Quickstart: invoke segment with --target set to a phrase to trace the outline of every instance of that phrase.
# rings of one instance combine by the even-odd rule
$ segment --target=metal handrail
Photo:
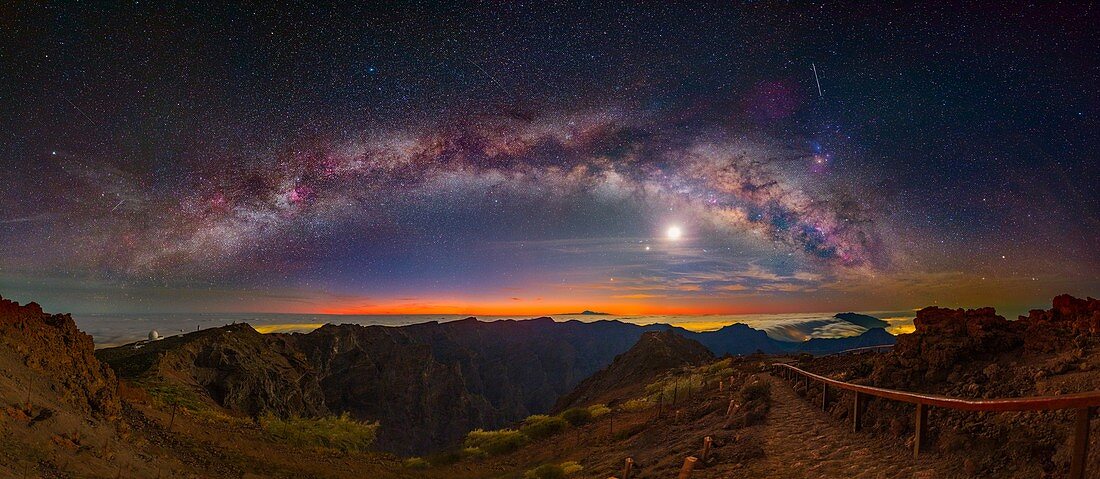
[[[1052,396],[1039,396],[1016,398],[980,399],[976,400],[959,398],[940,395],[908,392],[862,385],[840,381],[806,371],[785,363],[777,363],[778,366],[792,370],[796,373],[839,388],[878,397],[915,404],[969,411],[980,411],[999,412],[1071,409],[1100,406],[1100,391]]]
[[[867,396],[877,397],[916,405],[915,425],[914,458],[920,454],[926,441],[928,424],[928,407],[937,407],[967,411],[1004,412],[1009,411],[1031,411],[1073,409],[1077,411],[1073,434],[1074,438],[1069,478],[1074,479],[1085,479],[1090,423],[1094,408],[1100,406],[1100,391],[1051,396],[1039,396],[1016,398],[978,399],[966,399],[933,394],[915,393],[849,383],[809,372],[786,363],[774,363],[773,367],[787,372],[788,380],[799,374],[807,381],[813,380],[822,384],[822,409],[828,406],[828,390],[830,386],[854,392],[853,413],[853,429],[860,430]]]
[[[833,356],[857,353],[868,351],[884,350],[891,349],[896,345],[892,344],[884,344],[880,345],[861,347],[844,350],[827,355],[829,356]]]

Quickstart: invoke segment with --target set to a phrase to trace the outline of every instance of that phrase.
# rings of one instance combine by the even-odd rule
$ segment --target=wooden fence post
[[[634,461],[632,458],[629,457],[625,459],[624,463],[623,474],[622,472],[623,479],[630,479],[633,467]]]
[[[679,475],[677,479],[689,479],[698,460],[695,456],[688,456],[685,460]]]
[[[731,399],[728,407],[726,415],[727,417],[731,415],[735,407],[736,401],[732,399]]]
[[[862,420],[864,412],[864,401],[863,394],[855,390],[854,395],[852,418],[853,418],[853,431],[859,431],[862,426]]]
[[[916,403],[915,424],[914,453],[914,458],[918,457],[922,449],[924,444],[927,440],[928,428],[928,410],[927,406],[921,403]]]
[[[709,456],[710,451],[712,446],[712,440],[711,436],[706,436],[704,439],[704,445],[702,455],[702,459],[705,463]]]
[[[1089,443],[1090,421],[1092,414],[1092,408],[1087,407],[1078,409],[1076,414],[1071,464],[1069,476],[1070,479],[1084,479],[1086,476],[1088,449]]]
[[[171,415],[167,430],[168,433],[171,433],[174,425],[174,422],[176,415],[178,407],[178,404],[173,404]]]
[[[822,409],[825,410],[827,409],[828,389],[828,384],[822,381]]]

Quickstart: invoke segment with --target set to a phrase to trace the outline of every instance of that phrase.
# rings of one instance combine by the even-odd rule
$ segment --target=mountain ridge
[[[346,413],[359,420],[381,422],[377,445],[384,450],[402,453],[424,453],[452,444],[471,429],[500,427],[533,414],[551,411],[558,399],[632,347],[645,332],[656,331],[672,332],[706,346],[714,355],[802,352],[803,344],[778,341],[749,326],[737,323],[712,332],[696,332],[665,324],[638,325],[614,319],[586,322],[573,319],[560,322],[546,316],[522,320],[481,321],[473,317],[447,322],[428,322],[402,326],[328,324],[308,333],[261,333],[241,324],[187,333],[151,343],[145,341],[97,351],[98,355],[129,381],[167,383],[195,392],[203,401],[254,417],[267,413],[283,417]],[[804,343],[818,354],[848,349],[853,340],[841,338]],[[221,338],[218,342],[195,345],[192,338]],[[888,335],[876,341],[888,342],[894,339]]]

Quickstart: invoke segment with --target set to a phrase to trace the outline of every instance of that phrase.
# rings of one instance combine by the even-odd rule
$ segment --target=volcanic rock
[[[571,392],[560,399],[554,409],[559,411],[572,407],[602,403],[613,405],[619,399],[636,396],[652,378],[665,371],[686,366],[697,366],[713,360],[714,356],[707,348],[698,342],[683,337],[671,331],[646,332],[630,350],[615,357],[611,364],[583,381]]]
[[[95,358],[92,337],[79,330],[69,314],[45,314],[36,302],[21,306],[16,302],[0,298],[0,348],[9,350],[27,367],[38,373],[42,381],[49,382],[52,389],[75,406],[97,417],[109,419],[119,415],[121,407],[117,393],[118,381],[110,368]]]
[[[98,356],[109,364],[125,379],[139,383],[145,382],[158,386],[170,385],[188,390],[225,408],[254,416],[270,413],[283,417],[310,417],[328,414],[316,371],[308,360],[288,345],[283,337],[276,335],[263,335],[246,324],[236,324],[167,338],[153,342],[143,342],[99,351]]]

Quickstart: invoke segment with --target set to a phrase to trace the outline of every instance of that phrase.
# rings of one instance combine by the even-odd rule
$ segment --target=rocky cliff
[[[681,337],[700,342],[716,354],[799,351],[803,346],[812,346],[815,353],[848,349],[853,339],[792,343],[773,340],[763,332],[744,325],[732,325],[713,332],[696,333],[666,325],[641,326],[617,321],[557,322],[549,318],[484,322],[471,318],[445,323],[432,322],[402,327],[327,325],[307,334],[260,334],[244,324],[103,350],[99,354],[127,379],[149,385],[172,384],[196,393],[205,401],[252,416],[269,411],[282,416],[348,413],[359,420],[380,421],[378,448],[404,453],[423,453],[456,443],[471,429],[501,427],[534,414],[550,411],[560,397],[634,345],[648,331],[674,331]],[[866,338],[860,343],[893,341],[891,335],[884,338]]]
[[[32,302],[24,306],[12,301],[0,298],[0,348],[6,349],[8,354],[36,373],[37,381],[50,384],[56,393],[84,411],[101,418],[114,418],[120,413],[120,404],[117,394],[117,380],[112,370],[95,358],[92,337],[78,330],[70,314],[45,314],[38,304]]]
[[[874,386],[968,398],[1002,398],[1067,394],[1100,390],[1100,301],[1092,298],[1081,299],[1066,295],[1055,297],[1050,310],[1034,310],[1012,321],[997,314],[993,308],[964,309],[926,308],[917,312],[914,333],[900,335],[892,352],[863,358],[818,358],[805,366],[816,371]],[[1056,477],[1068,466],[1068,411],[1035,412],[1016,414],[984,415],[964,411],[938,410],[931,434],[933,447],[950,452],[966,444],[973,458],[969,466],[978,477],[1034,477],[1030,468],[1040,468],[1045,477]],[[902,419],[912,412],[904,406],[886,401],[874,403],[867,414],[867,428],[895,436],[907,437],[911,434],[909,422]],[[832,408],[833,415],[846,415],[846,408],[842,404]]]
[[[572,322],[559,323],[547,318],[522,321],[481,322],[473,318],[447,323],[429,323],[397,328],[375,326],[329,325],[308,334],[289,335],[285,338],[316,364],[327,403],[333,410],[345,411],[363,419],[378,420],[382,425],[378,446],[391,450],[418,453],[455,443],[471,429],[500,427],[533,414],[548,411],[558,397],[611,361],[615,354],[628,348],[645,331],[641,327],[619,323],[613,325]]]
[[[615,357],[610,365],[584,380],[574,389],[558,401],[554,410],[559,411],[572,407],[592,405],[598,403],[614,405],[622,399],[640,395],[645,386],[662,372],[687,366],[698,366],[714,360],[714,355],[703,345],[696,341],[688,339],[672,331],[646,332],[631,349]]]
[[[191,393],[201,400],[207,400],[221,407],[255,416],[268,412],[284,417],[313,417],[329,413],[313,362],[297,351],[282,336],[260,334],[247,324],[238,324],[152,341],[147,341],[99,351],[98,355],[127,380],[150,387],[175,388],[184,394]]]

